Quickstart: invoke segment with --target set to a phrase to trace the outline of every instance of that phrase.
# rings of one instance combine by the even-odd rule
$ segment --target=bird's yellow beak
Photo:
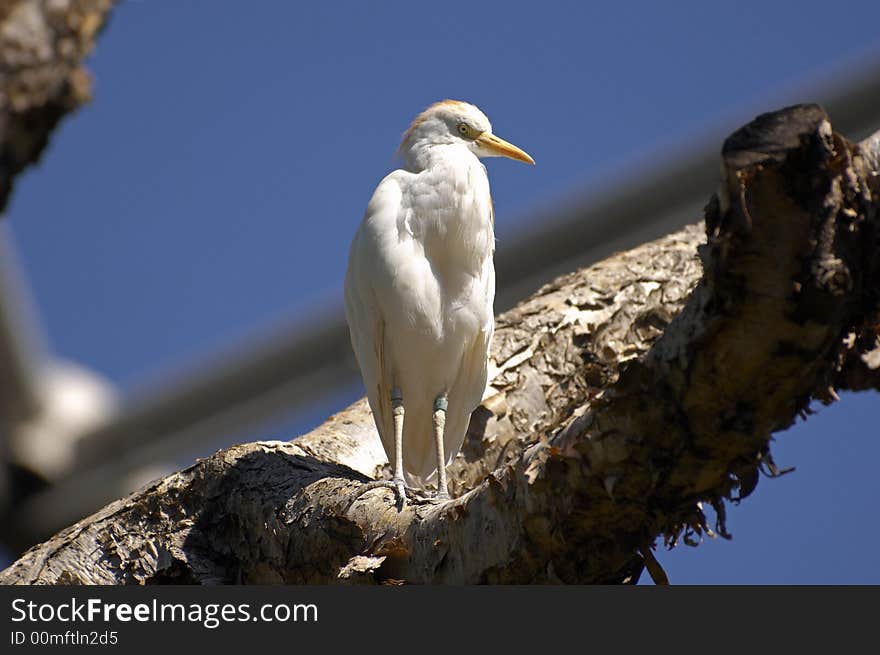
[[[534,159],[523,150],[493,134],[484,132],[475,139],[476,143],[485,149],[497,155],[506,157],[529,164],[535,164]]]

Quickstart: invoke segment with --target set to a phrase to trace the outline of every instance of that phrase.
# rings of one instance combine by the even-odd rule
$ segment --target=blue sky
[[[126,388],[203,357],[279,321],[307,321],[315,309],[339,303],[348,244],[376,182],[392,167],[400,134],[419,109],[445,96],[472,101],[488,113],[496,132],[527,150],[538,162],[534,168],[496,159],[488,162],[496,205],[499,248],[527,221],[539,220],[540,209],[589,186],[593,189],[634,162],[659,164],[705,133],[725,133],[783,101],[808,101],[811,81],[880,55],[879,2],[791,2],[445,3],[318,3],[155,0],[120,4],[90,63],[95,79],[95,101],[59,128],[40,166],[23,176],[7,215],[54,350],[89,366]],[[798,471],[780,480],[762,480],[756,493],[728,516],[734,540],[658,554],[674,583],[880,583],[880,568],[869,552],[880,531],[870,519],[880,487],[875,469],[880,447],[874,426],[880,404],[876,394],[846,395],[843,402],[778,437],[777,460]],[[317,412],[253,437],[292,438],[361,394],[346,388]]]

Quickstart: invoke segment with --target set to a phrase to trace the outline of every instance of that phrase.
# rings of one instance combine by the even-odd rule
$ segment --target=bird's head
[[[503,156],[530,164],[535,163],[531,156],[516,146],[492,134],[491,124],[485,114],[472,104],[454,100],[443,100],[432,105],[419,114],[403,135],[400,151],[405,155],[408,151],[444,145],[462,145],[479,157]]]

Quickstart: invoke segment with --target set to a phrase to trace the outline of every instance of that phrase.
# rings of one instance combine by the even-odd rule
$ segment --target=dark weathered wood
[[[722,155],[723,180],[707,207],[705,225],[694,226],[558,279],[498,319],[491,393],[474,415],[465,447],[451,468],[452,489],[460,496],[447,504],[415,503],[398,512],[389,490],[372,490],[347,509],[347,495],[370,476],[384,473],[384,460],[366,404],[362,400],[296,441],[243,444],[220,452],[116,502],[28,551],[0,576],[3,583],[209,583],[632,582],[646,565],[659,580],[664,576],[649,552],[656,541],[691,540],[712,530],[724,536],[724,503],[752,493],[760,471],[775,473],[769,449],[770,435],[789,426],[813,396],[829,401],[855,359],[871,355],[880,281],[877,253],[880,187],[857,147],[833,132],[821,108],[803,105],[760,117],[727,140]],[[709,527],[701,503],[714,506],[719,522]]]
[[[68,0],[64,2],[45,2],[38,0],[1,0],[0,5],[0,216],[6,207],[15,176],[27,166],[36,162],[47,143],[50,134],[61,118],[89,100],[91,96],[91,80],[82,62],[92,49],[97,35],[107,19],[115,0]]]

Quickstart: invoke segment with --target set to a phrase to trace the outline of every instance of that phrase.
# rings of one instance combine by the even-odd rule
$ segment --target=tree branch
[[[360,401],[293,443],[263,442],[235,446],[145,487],[28,551],[0,576],[2,583],[141,583],[176,582],[311,583],[442,582],[447,583],[634,582],[646,565],[657,579],[663,575],[649,551],[657,539],[692,541],[713,530],[724,536],[724,503],[750,495],[761,471],[777,474],[769,449],[770,436],[806,413],[812,395],[828,401],[851,359],[876,347],[868,336],[877,311],[880,184],[859,148],[833,132],[824,112],[816,106],[798,106],[761,116],[728,138],[722,152],[722,181],[706,209],[705,228],[696,225],[557,280],[497,320],[491,395],[473,415],[466,445],[449,472],[456,500],[443,504],[417,503],[397,512],[391,492],[372,490],[347,509],[347,495],[370,476],[384,473],[384,461],[365,401]],[[714,507],[718,522],[709,527],[702,502]]]
[[[49,135],[63,116],[90,100],[91,94],[91,80],[82,62],[92,49],[97,35],[107,19],[115,0],[70,0],[66,2],[42,2],[38,0],[3,0],[0,4],[0,214],[4,211],[11,193],[15,176],[27,166],[36,162],[48,142]]]

